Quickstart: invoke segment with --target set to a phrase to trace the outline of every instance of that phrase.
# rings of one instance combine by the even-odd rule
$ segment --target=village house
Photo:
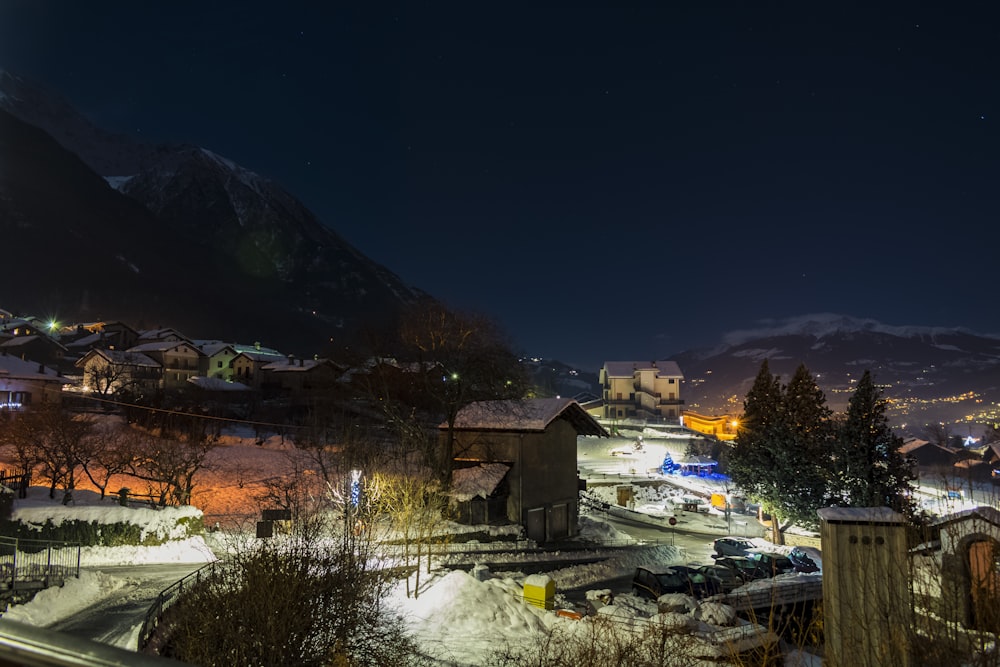
[[[27,334],[17,335],[0,341],[0,348],[9,355],[16,356],[24,360],[31,360],[57,368],[61,367],[68,352],[67,348],[55,339],[45,333],[31,333]]]
[[[187,386],[189,379],[198,375],[201,365],[201,358],[205,356],[194,344],[186,340],[161,340],[152,342],[141,343],[126,351],[132,354],[142,354],[153,359],[159,363],[162,369],[161,388],[166,389],[181,389]]]
[[[227,381],[232,381],[234,376],[233,361],[239,352],[234,345],[220,341],[193,341],[203,355],[200,359],[201,366],[199,370],[201,376],[209,378]]]
[[[0,410],[20,410],[26,406],[43,403],[61,403],[63,386],[70,384],[70,380],[62,376],[55,370],[33,361],[23,360],[18,357],[0,352]]]
[[[160,387],[163,373],[162,365],[154,359],[142,353],[96,348],[90,350],[76,362],[76,366],[82,373],[82,385],[85,390],[104,396],[114,395],[123,392],[143,393],[153,391]]]
[[[681,397],[680,385],[684,378],[676,362],[664,360],[648,362],[627,361],[617,362],[605,362],[599,373],[599,381],[602,389],[604,405],[604,418],[614,419],[639,418],[649,420],[678,420],[684,403]]]
[[[439,426],[441,438],[454,438],[452,451],[454,456],[453,491],[460,517],[467,522],[511,522],[524,526],[528,538],[540,542],[572,537],[577,532],[579,481],[577,471],[577,437],[581,435],[604,437],[610,436],[575,400],[564,398],[535,399],[473,402],[458,412],[452,432],[446,423]]]
[[[342,375],[343,369],[327,359],[303,359],[289,356],[263,365],[261,369],[263,375],[259,383],[263,392],[295,394],[328,388]]]
[[[243,349],[231,360],[232,370],[232,379],[255,389],[260,389],[264,366],[285,359],[283,354],[275,350],[255,345],[253,349]]]

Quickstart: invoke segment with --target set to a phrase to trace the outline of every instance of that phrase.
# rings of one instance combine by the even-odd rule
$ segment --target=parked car
[[[709,594],[713,595],[728,593],[737,588],[744,585],[747,581],[738,572],[731,568],[716,564],[699,566],[696,571],[705,578]]]
[[[771,577],[795,571],[795,567],[789,557],[783,554],[772,552],[750,552],[747,557],[756,563],[758,568],[764,577]]]
[[[715,561],[716,566],[726,568],[731,570],[745,583],[764,577],[763,569],[759,568],[757,562],[744,556],[725,556],[723,557],[717,557]]]
[[[752,550],[758,547],[749,539],[737,537],[724,537],[714,540],[713,544],[713,548],[717,556],[746,556]]]
[[[792,563],[796,572],[807,573],[817,572],[820,568],[816,563],[803,549],[796,547],[788,554],[788,558]]]
[[[685,511],[706,513],[710,512],[711,507],[707,500],[694,495],[678,495],[670,498],[670,502],[674,504],[677,508]]]
[[[641,566],[636,568],[632,584],[632,594],[654,600],[665,594],[674,593],[681,593],[700,598],[708,594],[709,588],[704,576],[698,573],[695,568],[673,565],[675,566]]]

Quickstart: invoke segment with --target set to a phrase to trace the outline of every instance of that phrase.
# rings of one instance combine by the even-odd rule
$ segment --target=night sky
[[[195,142],[283,185],[360,251],[451,306],[495,316],[523,353],[555,358],[594,370],[605,360],[649,360],[721,342],[723,333],[806,313],[830,312],[875,319],[890,325],[962,326],[983,333],[1000,333],[997,301],[1000,179],[1000,14],[993,3],[943,3],[923,9],[912,3],[795,3],[758,10],[735,2],[655,2],[641,10],[612,3],[563,8],[476,2],[390,8],[377,2],[336,9],[315,3],[0,0],[0,66],[54,89],[100,126],[147,139]]]

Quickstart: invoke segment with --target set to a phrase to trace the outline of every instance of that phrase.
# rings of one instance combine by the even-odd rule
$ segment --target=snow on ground
[[[40,591],[29,603],[12,606],[3,613],[3,618],[18,621],[39,627],[49,626],[111,596],[127,584],[126,579],[96,571],[82,571],[79,578],[69,578],[63,586]]]
[[[558,626],[571,631],[579,621],[558,617],[554,611],[535,607],[522,601],[524,576],[514,573],[478,578],[464,572],[440,568],[424,579],[419,598],[407,598],[402,582],[390,596],[390,606],[404,617],[407,627],[427,653],[460,665],[482,665],[489,654],[503,646],[525,647],[536,646],[547,632]],[[125,580],[99,571],[88,570],[62,587],[43,591],[31,602],[13,607],[3,615],[8,618],[40,626],[47,626],[65,619],[89,605],[114,595],[128,584]],[[564,601],[559,590],[583,587],[627,574],[640,564],[651,562],[682,563],[686,560],[683,549],[671,546],[657,546],[619,552],[613,557],[599,563],[570,566],[545,573],[555,584],[557,605]],[[175,541],[156,547],[86,548],[81,555],[84,566],[141,563],[208,562],[215,556],[201,537]],[[598,538],[626,543],[631,539],[596,517],[584,516],[581,520],[581,537],[592,539]],[[132,629],[120,647],[134,649],[137,638],[136,627]],[[43,513],[40,501],[32,501],[36,519]],[[64,516],[67,510],[57,503],[53,503],[52,512]],[[155,512],[137,512],[133,519],[150,519]],[[86,496],[81,494],[79,503],[86,502]],[[642,606],[641,602],[633,600],[633,606]]]
[[[581,623],[525,603],[522,599],[524,575],[516,573],[489,575],[479,570],[476,575],[440,568],[422,578],[419,598],[407,598],[402,582],[390,597],[390,606],[402,614],[408,627],[427,653],[465,665],[482,665],[488,654],[502,646],[537,647],[544,634],[556,626],[571,628]],[[288,444],[269,439],[260,445],[240,439],[229,439],[213,452],[212,468],[199,474],[193,500],[211,526],[215,517],[244,519],[258,516],[260,507],[257,498],[271,478],[302,468]],[[28,499],[15,504],[19,516],[34,522],[61,521],[75,514],[101,522],[119,521],[124,513],[158,535],[191,508],[131,509],[117,507],[115,496],[98,503],[96,494],[81,490],[74,492],[75,505],[65,506],[47,499],[47,490],[33,490]],[[88,570],[62,587],[46,590],[28,603],[11,608],[4,616],[43,627],[60,621],[93,603],[114,595],[128,582],[99,570]],[[650,562],[685,563],[685,550],[670,545],[620,551],[600,563],[568,566],[545,573],[555,583],[557,606],[565,602],[564,589],[588,587],[630,573],[638,565]],[[220,534],[208,534],[209,541],[200,537],[172,541],[159,547],[83,548],[80,563],[85,566],[106,566],[141,563],[198,563],[216,559],[210,546]],[[635,541],[597,517],[584,515],[580,519],[581,538],[627,544]],[[608,440],[582,438],[580,462],[618,466],[623,462],[610,455]],[[667,446],[646,441],[644,447],[651,467],[661,462]],[[786,665],[819,665],[806,653],[800,662],[789,661]],[[660,431],[648,430],[641,433],[645,438],[661,438]],[[588,470],[581,466],[582,475],[620,474]],[[136,634],[133,630],[128,640],[133,645],[121,647],[134,649]],[[669,442],[684,441],[669,430]],[[652,496],[642,504],[656,504]],[[681,444],[673,454],[683,455]],[[112,494],[120,485],[109,486]],[[625,442],[635,441],[630,433]]]

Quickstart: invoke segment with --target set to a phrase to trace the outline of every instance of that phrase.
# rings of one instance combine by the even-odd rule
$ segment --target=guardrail
[[[205,565],[176,582],[159,593],[156,600],[146,613],[138,637],[138,650],[142,652],[149,644],[150,640],[163,619],[165,612],[175,603],[186,588],[190,588],[215,575],[218,568],[223,567],[224,563],[220,561],[215,561]]]
[[[0,665],[23,667],[119,667],[127,665],[131,667],[180,667],[189,664],[163,657],[143,655],[125,649],[6,619],[0,618]]]
[[[9,598],[17,591],[36,590],[55,585],[61,585],[67,577],[79,577],[81,546],[79,542],[62,542],[13,538],[0,536],[0,597]]]

